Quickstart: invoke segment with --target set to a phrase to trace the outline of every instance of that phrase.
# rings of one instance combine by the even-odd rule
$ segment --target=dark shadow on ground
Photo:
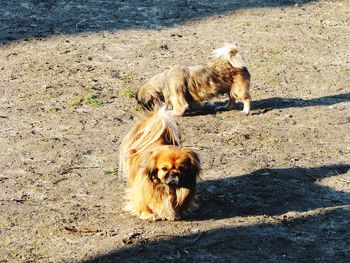
[[[184,262],[188,263],[201,262],[205,263],[234,262],[328,262],[349,262],[350,254],[350,236],[349,225],[346,220],[350,215],[350,209],[338,209],[314,216],[292,219],[272,224],[261,224],[244,227],[229,227],[216,229],[198,234],[181,237],[173,237],[169,239],[154,241],[147,243],[126,246],[121,249],[85,262],[87,263],[108,262]]]
[[[252,115],[260,114],[275,109],[298,108],[310,107],[319,106],[327,106],[334,105],[340,103],[346,102],[350,102],[350,93],[344,93],[335,95],[322,97],[311,99],[287,98],[274,97],[255,101],[252,102]],[[206,105],[204,107],[195,109],[185,113],[185,116],[196,116],[214,114],[218,112],[214,109],[219,106],[223,106],[228,103],[221,101]],[[243,107],[243,103],[237,103],[235,109],[238,111],[242,111]]]
[[[161,239],[147,243],[147,237],[140,236],[132,245],[127,245],[121,249],[95,258],[86,262],[234,262],[347,262],[350,257],[350,224],[348,220],[350,213],[350,193],[338,192],[328,187],[318,185],[317,181],[331,176],[342,175],[350,170],[350,164],[340,165],[335,165],[313,168],[295,168],[258,170],[250,174],[227,179],[202,182],[200,186],[201,204],[194,219],[208,219],[212,220],[230,218],[237,216],[264,215],[258,224],[253,225],[232,227],[222,224],[222,228],[218,228],[202,233],[178,237],[171,236],[167,239]],[[317,208],[321,209],[316,214],[299,216],[293,213],[281,216],[283,213],[295,211],[308,211]],[[265,223],[263,218],[270,221]]]
[[[316,98],[312,99],[308,99],[288,98],[283,98],[275,97],[252,102],[254,103],[253,108],[256,109],[277,109],[294,108],[298,108],[318,106],[328,106],[344,102],[350,102],[350,92],[346,93],[334,95]]]
[[[202,220],[230,218],[236,216],[273,215],[282,214],[291,211],[306,211],[318,208],[350,204],[350,193],[338,192],[328,187],[317,184],[318,181],[328,177],[345,174],[350,168],[349,164],[311,168],[262,169],[251,173],[236,177],[231,177],[227,179],[207,181],[202,182],[199,187],[200,201],[200,210],[190,219]]]
[[[168,0],[147,0],[143,1],[129,0],[106,0],[102,1],[92,0],[2,0],[0,3],[0,42],[5,43],[11,41],[35,37],[43,37],[51,35],[70,34],[89,32],[98,32],[108,30],[114,30],[136,28],[150,29],[157,28],[170,27],[188,21],[220,14],[231,11],[248,8],[267,7],[279,7],[307,3],[311,0],[251,0],[247,1],[231,0],[180,0],[176,1]]]

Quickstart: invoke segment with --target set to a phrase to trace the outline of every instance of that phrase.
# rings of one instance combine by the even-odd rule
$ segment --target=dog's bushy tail
[[[245,59],[242,51],[240,51],[237,45],[233,44],[226,43],[224,46],[213,51],[213,55],[212,53],[213,58],[217,59],[222,58],[228,61],[233,67],[238,68],[242,68],[240,69],[247,68],[248,70],[248,64]]]
[[[178,127],[173,117],[172,118],[164,105],[162,107],[151,112],[146,116],[139,116],[139,121],[134,126],[130,132],[126,135],[122,141],[120,146],[119,171],[125,174],[128,172],[128,162],[130,157],[137,155],[147,150],[147,148],[158,141],[162,140],[161,143],[166,144],[179,145],[179,132]]]

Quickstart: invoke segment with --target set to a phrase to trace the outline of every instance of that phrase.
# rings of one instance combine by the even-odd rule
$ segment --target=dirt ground
[[[0,262],[350,262],[350,4],[347,0],[321,1],[196,1],[114,1],[25,0],[21,1],[0,1],[0,191]],[[193,65],[208,61],[213,50],[226,42],[237,42],[245,52],[252,77],[252,115],[241,115],[242,104],[238,104],[238,110],[181,117],[177,119],[182,133],[182,144],[194,148],[201,156],[203,171],[199,188],[200,206],[194,214],[181,221],[147,222],[134,218],[122,210],[126,181],[118,172],[118,145],[135,120],[127,111],[140,111],[133,96],[136,89],[148,78],[175,64]],[[222,96],[216,103],[227,100]]]

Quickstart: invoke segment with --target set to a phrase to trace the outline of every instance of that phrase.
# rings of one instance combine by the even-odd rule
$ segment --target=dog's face
[[[146,166],[146,172],[151,181],[156,184],[159,183],[165,184],[171,186],[180,187],[191,188],[195,187],[196,179],[200,172],[200,164],[198,155],[190,149],[184,147],[172,146],[164,145],[159,147],[152,153]]]

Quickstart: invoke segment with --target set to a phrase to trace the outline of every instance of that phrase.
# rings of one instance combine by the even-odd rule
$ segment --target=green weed
[[[143,110],[142,106],[140,104],[136,104],[133,106],[133,110],[137,111],[138,112]]]
[[[68,103],[69,106],[75,108],[76,108],[83,105],[97,107],[102,105],[102,100],[98,98],[97,98],[95,94],[89,94],[84,97],[85,96],[80,96],[74,99]]]
[[[113,176],[118,176],[118,170],[117,168],[113,168],[113,169],[104,170],[104,175]]]
[[[281,84],[281,82],[279,78],[275,77],[273,77],[269,78],[266,82],[266,84],[273,86],[277,86]]]
[[[135,89],[134,91],[132,88],[128,87],[121,90],[121,96],[127,98],[134,98],[136,95]]]
[[[97,107],[102,105],[102,101],[100,99],[96,98],[96,96],[92,94],[89,95],[82,100],[82,104],[84,105],[88,105],[92,106]]]
[[[43,110],[44,112],[49,114],[51,113],[55,113],[59,110],[56,108],[44,108]]]

